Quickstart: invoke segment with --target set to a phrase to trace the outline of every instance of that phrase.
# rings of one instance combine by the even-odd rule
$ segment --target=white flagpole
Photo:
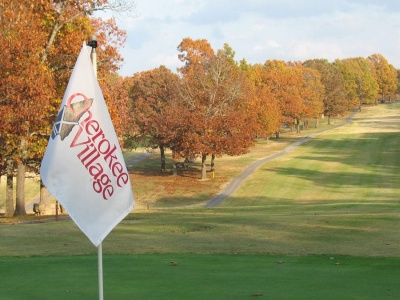
[[[98,273],[99,293],[99,300],[103,300],[103,270],[102,249],[102,243],[100,243],[97,248],[98,248]],[[96,36],[92,36],[88,46],[92,46],[91,58],[95,75],[96,79],[97,77],[97,55],[96,51],[97,45],[97,41]]]
[[[102,255],[102,243],[100,243],[98,247],[98,272],[99,290],[99,300],[103,300],[103,272]]]

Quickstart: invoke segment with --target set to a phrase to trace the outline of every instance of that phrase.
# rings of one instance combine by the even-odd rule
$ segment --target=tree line
[[[302,62],[287,62],[279,60],[268,60],[264,63],[250,64],[244,59],[236,62],[234,50],[227,44],[215,51],[207,40],[186,38],[177,46],[178,56],[184,65],[174,72],[164,66],[123,77],[117,75],[123,59],[118,51],[125,42],[126,32],[117,27],[114,19],[93,18],[94,12],[104,10],[129,11],[131,2],[122,0],[7,0],[0,0],[0,82],[0,175],[6,175],[7,185],[6,216],[25,214],[24,181],[26,171],[37,172],[69,77],[82,41],[86,41],[95,34],[99,43],[98,54],[98,78],[117,133],[124,148],[132,148],[140,144],[160,149],[161,171],[167,170],[165,154],[166,148],[172,151],[173,171],[176,175],[176,164],[182,160],[187,162],[199,157],[202,162],[201,178],[206,178],[206,159],[210,156],[212,172],[215,167],[215,159],[223,155],[241,155],[248,152],[258,138],[278,137],[282,126],[286,125],[300,131],[300,123],[306,126],[311,119],[319,120],[324,114],[328,119],[356,108],[362,109],[362,105],[391,100],[398,91],[398,72],[381,54],[373,54],[365,59],[361,57],[335,60],[315,59]],[[13,177],[17,177],[16,205],[12,193]]]
[[[214,51],[208,41],[204,39],[194,40],[186,37],[177,47],[183,66],[175,73],[163,66],[152,70],[144,71],[126,79],[130,81],[128,108],[129,122],[124,137],[125,147],[129,147],[131,143],[140,141],[150,147],[160,149],[161,159],[161,170],[165,171],[165,148],[171,149],[173,158],[173,172],[176,173],[175,162],[183,159],[187,161],[200,156],[202,163],[201,179],[206,178],[206,157],[211,156],[211,171],[214,171],[214,159],[222,155],[241,155],[248,152],[257,138],[268,138],[274,134],[277,138],[283,125],[290,126],[299,132],[301,123],[305,127],[312,118],[317,121],[323,116],[328,117],[328,125],[331,118],[357,108],[361,110],[363,104],[372,104],[393,99],[398,90],[398,72],[381,54],[373,54],[366,58],[361,57],[344,59],[337,59],[333,62],[323,59],[314,59],[301,62],[287,62],[279,60],[268,60],[262,64],[248,64],[245,59],[236,62],[234,50],[226,43],[221,50]]]

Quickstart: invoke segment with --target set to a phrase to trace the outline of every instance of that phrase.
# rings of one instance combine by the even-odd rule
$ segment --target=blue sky
[[[400,1],[395,0],[248,0],[135,0],[135,18],[117,17],[119,27],[127,31],[127,42],[121,52],[126,62],[119,73],[124,76],[130,76],[137,72],[148,70],[164,65],[174,71],[181,65],[178,55],[177,47],[184,37],[195,39],[207,39],[215,50],[222,48],[224,43],[228,43],[236,53],[236,61],[244,58],[250,63],[263,63],[267,60],[274,59],[289,61],[301,61],[314,58],[325,58],[332,62],[335,58],[366,57],[375,53],[382,54],[395,68],[400,68]]]

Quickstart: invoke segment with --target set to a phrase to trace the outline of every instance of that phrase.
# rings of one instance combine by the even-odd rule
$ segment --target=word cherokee
[[[89,99],[81,93],[73,94],[68,100],[67,104],[59,113],[59,123],[55,125],[57,130],[53,130],[54,135],[60,134],[62,140],[70,134],[75,124],[80,126],[69,147],[79,149],[77,157],[85,168],[92,178],[92,183],[93,189],[96,193],[101,194],[104,200],[108,200],[113,196],[114,192],[117,187],[121,188],[129,182],[129,176],[125,169],[124,164],[119,161],[116,154],[117,146],[111,143],[105,134],[99,122],[94,118],[90,109],[93,99]],[[72,104],[73,99],[78,97],[85,100],[78,102],[79,104]],[[87,112],[88,116],[81,122],[78,120]],[[69,119],[66,118],[67,114]]]

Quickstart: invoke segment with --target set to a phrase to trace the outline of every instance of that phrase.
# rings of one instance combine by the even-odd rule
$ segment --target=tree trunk
[[[174,176],[177,175],[177,168],[175,158],[175,153],[173,149],[172,151],[172,173]]]
[[[41,179],[40,182],[40,193],[39,208],[42,213],[46,214],[46,209],[45,209],[49,204],[49,193],[47,189],[44,185]]]
[[[175,160],[172,165],[172,172],[174,176],[177,175],[177,168]]]
[[[202,157],[202,164],[201,175],[201,179],[205,179],[207,178],[206,169],[206,159],[207,155],[203,154]]]
[[[12,160],[7,161],[7,169],[6,190],[6,206],[5,217],[12,217],[14,213],[14,209],[13,192],[13,178],[14,164]]]
[[[211,167],[210,171],[213,172],[215,172],[215,154],[212,154],[211,159]]]
[[[299,118],[296,118],[295,122],[297,123],[295,123],[296,133],[300,133],[300,122]]]
[[[319,126],[319,120],[320,119],[316,118],[315,128],[318,128]]]
[[[328,116],[328,125],[331,125],[330,120],[330,116]]]
[[[276,131],[278,132],[275,132],[275,136],[278,140],[280,137],[280,131]]]
[[[17,166],[17,172],[16,193],[16,204],[15,215],[19,216],[23,216],[26,215],[25,204],[25,197],[24,193],[25,187],[24,189],[25,179],[25,166],[23,162],[19,162]]]
[[[41,179],[40,181],[40,204],[45,204],[47,202],[48,198],[48,191],[46,187],[44,185]]]
[[[166,165],[165,150],[163,145],[161,145],[159,146],[160,150],[161,164],[161,172],[166,171]]]

